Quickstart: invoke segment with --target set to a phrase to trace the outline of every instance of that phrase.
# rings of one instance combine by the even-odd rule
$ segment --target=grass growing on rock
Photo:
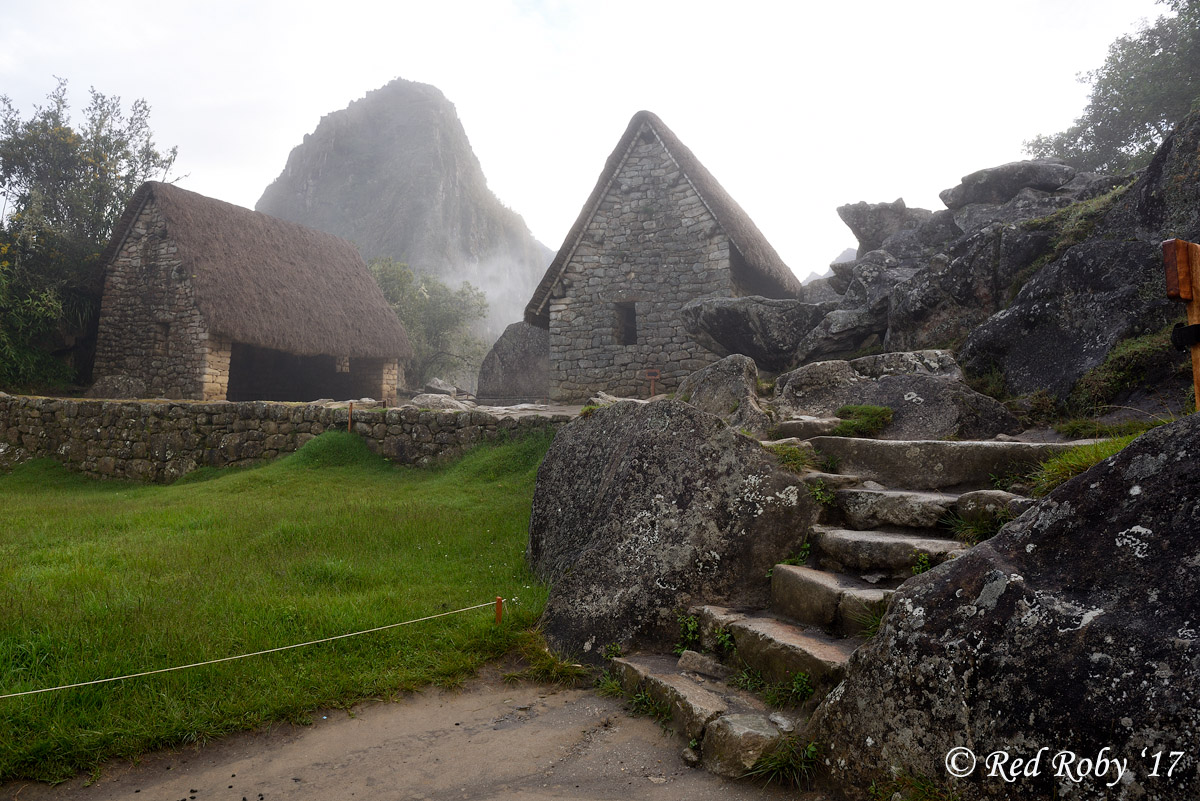
[[[882,431],[893,420],[893,410],[889,407],[869,405],[849,405],[839,408],[836,412],[836,416],[843,419],[830,434],[834,436],[849,437],[870,437]]]
[[[312,441],[294,455],[256,469],[202,472],[170,486],[89,480],[46,460],[27,463],[0,479],[0,506],[4,520],[0,554],[0,695],[204,661],[339,635],[480,604],[500,596],[513,600],[501,627],[488,608],[320,645],[143,678],[0,700],[0,778],[59,780],[113,757],[130,757],[153,748],[194,742],[280,720],[302,722],[313,709],[398,694],[428,684],[457,685],[483,663],[528,642],[526,632],[544,606],[545,590],[526,572],[524,552],[535,474],[550,440],[536,438],[477,448],[450,465],[428,470],[398,467],[372,454],[357,437],[336,431]]]
[[[1151,383],[1156,379],[1175,373],[1184,374],[1190,373],[1190,361],[1177,356],[1170,346],[1171,325],[1158,331],[1121,341],[1110,350],[1103,363],[1089,371],[1075,384],[1068,401],[1069,407],[1085,414],[1093,413],[1128,390]]]
[[[1043,462],[1032,474],[1032,494],[1036,497],[1043,497],[1064,482],[1086,471],[1097,464],[1120,451],[1133,441],[1138,435],[1132,434],[1127,436],[1079,446],[1066,451]]]

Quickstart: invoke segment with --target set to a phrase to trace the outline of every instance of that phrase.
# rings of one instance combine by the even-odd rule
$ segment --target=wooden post
[[[661,372],[657,369],[648,369],[644,371],[644,376],[650,380],[650,397],[655,396],[656,380],[661,377]]]
[[[1200,325],[1200,244],[1178,239],[1170,239],[1162,243],[1167,293],[1170,299],[1186,303],[1188,327]],[[1200,409],[1200,343],[1190,345],[1196,407]]]
[[[348,408],[348,415],[347,432],[352,433],[353,404],[354,402],[350,402]]]
[[[501,624],[503,609],[503,598],[497,595],[495,602],[495,621],[497,625]]]

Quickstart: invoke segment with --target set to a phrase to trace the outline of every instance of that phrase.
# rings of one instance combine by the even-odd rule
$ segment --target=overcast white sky
[[[855,239],[834,212],[842,203],[904,199],[910,206],[941,209],[937,193],[977,169],[1021,158],[1022,140],[1067,127],[1083,108],[1087,93],[1075,75],[1101,65],[1111,40],[1167,10],[1151,0],[846,0],[819,5],[808,2],[604,0],[478,0],[474,2],[270,2],[99,0],[0,0],[0,91],[26,112],[56,85],[53,75],[69,79],[73,108],[86,106],[87,88],[149,102],[158,142],[179,147],[180,186],[251,208],[284,166],[289,152],[322,117],[397,77],[434,84],[454,103],[491,187],[549,248],[557,250],[632,114],[643,108],[656,112],[747,211],[798,276],[820,271]]]

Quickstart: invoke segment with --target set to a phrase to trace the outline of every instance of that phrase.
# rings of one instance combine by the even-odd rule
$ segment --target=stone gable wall
[[[145,203],[116,256],[107,267],[94,370],[96,376],[126,375],[144,381],[149,396],[197,399],[212,398],[221,387],[206,363],[209,336],[204,319],[195,305],[191,277],[185,274],[176,244],[169,236],[166,222],[153,199]]]
[[[627,397],[648,397],[650,386],[642,371],[655,368],[662,372],[655,391],[671,391],[686,376],[718,359],[695,344],[686,333],[678,311],[685,303],[703,297],[734,295],[730,266],[731,242],[652,130],[644,125],[572,254],[550,304],[550,398],[561,402],[586,399],[599,390]],[[634,304],[637,330],[637,344],[620,344],[617,304]]]
[[[72,469],[96,477],[115,477],[167,483],[201,466],[226,467],[256,464],[293,451],[328,429],[347,429],[348,409],[300,404],[262,402],[108,401],[0,395],[0,470],[32,458],[54,458]],[[509,435],[556,429],[571,419],[565,415],[501,418],[479,411],[459,412],[424,410],[408,407],[353,411],[353,429],[373,451],[402,464],[424,464],[461,453],[475,445]]]

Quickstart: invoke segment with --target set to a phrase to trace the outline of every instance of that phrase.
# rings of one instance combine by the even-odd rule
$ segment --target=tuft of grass
[[[765,397],[773,395],[776,387],[776,383],[774,380],[768,381],[761,378],[757,378],[756,385],[757,394],[761,397]]]
[[[522,680],[573,687],[589,677],[590,671],[582,665],[553,652],[548,646],[542,633],[536,629],[530,629],[519,636],[516,648],[517,652],[528,665],[524,670],[504,674],[504,680],[511,683]]]
[[[760,692],[768,685],[760,671],[749,667],[744,667],[729,678],[728,684],[733,687],[755,693]]]
[[[1048,251],[1017,274],[1009,287],[1008,296],[1009,305],[1014,300],[1023,286],[1043,267],[1059,258],[1070,248],[1086,240],[1091,234],[1096,224],[1132,185],[1133,181],[1087,201],[1071,204],[1045,217],[1028,220],[1021,224],[1028,230],[1041,230],[1050,232],[1053,237]]]
[[[931,569],[932,567],[929,554],[924,552],[914,551],[914,563],[911,569],[912,575],[919,575]]]
[[[87,479],[47,460],[23,464],[0,479],[4,526],[0,552],[0,694],[34,690],[231,656],[358,631],[507,598],[505,620],[498,627],[489,608],[319,645],[165,674],[0,701],[0,780],[23,778],[54,782],[116,759],[282,721],[302,722],[317,707],[346,707],[365,698],[389,697],[427,685],[457,686],[484,663],[517,648],[545,605],[546,589],[527,571],[525,549],[536,472],[550,440],[541,437],[478,447],[455,461],[429,470],[396,466],[372,454],[357,437],[334,431],[313,440],[295,454],[260,467],[223,472],[167,486]]]
[[[843,420],[830,434],[834,436],[849,437],[871,437],[881,432],[893,420],[893,411],[890,407],[867,405],[849,405],[839,408],[834,414]]]
[[[1126,420],[1113,423],[1104,423],[1094,419],[1086,418],[1073,418],[1054,425],[1054,430],[1063,436],[1074,439],[1112,438],[1131,435],[1139,435],[1153,428],[1171,421],[1165,420]]]
[[[886,603],[872,603],[851,617],[861,628],[861,635],[869,640],[877,636],[886,615]]]
[[[777,457],[783,467],[797,474],[802,474],[814,467],[815,461],[813,453],[809,450],[799,448],[791,445],[781,443],[762,446],[768,451]]]
[[[813,694],[814,690],[808,673],[801,671],[794,674],[789,681],[767,684],[761,691],[763,699],[767,704],[780,709],[799,706],[809,699]]]
[[[965,371],[964,379],[970,389],[1002,402],[1008,399],[1005,375],[999,365],[993,365],[981,373],[976,373]]]
[[[955,539],[969,546],[973,546],[989,539],[999,532],[1003,526],[1013,519],[1012,513],[1005,508],[992,515],[984,515],[971,519],[964,518],[955,513],[951,513],[941,521],[942,526],[950,530]],[[914,573],[918,572],[914,566]]]
[[[1031,476],[1033,497],[1042,497],[1048,494],[1055,488],[1069,479],[1081,474],[1102,461],[1116,454],[1133,441],[1138,435],[1128,435],[1123,437],[1075,447],[1041,463]]]
[[[594,687],[597,694],[606,697],[621,697],[625,694],[623,688],[619,679],[606,670],[596,676],[594,683]]]
[[[819,744],[812,742],[804,743],[798,735],[792,735],[782,740],[775,749],[762,755],[742,777],[762,780],[767,785],[776,782],[785,787],[802,787],[811,783],[817,767],[820,754]]]
[[[656,699],[646,688],[641,688],[629,698],[631,710],[636,714],[649,717],[664,727],[671,720],[672,712],[670,703],[663,699]]]
[[[1152,383],[1155,377],[1162,377],[1175,373],[1190,373],[1190,362],[1178,357],[1170,346],[1171,324],[1159,331],[1121,341],[1110,350],[1103,363],[1089,371],[1075,384],[1068,400],[1068,408],[1085,415],[1092,415],[1123,393],[1135,388]]]
[[[584,418],[589,417],[602,407],[600,405],[590,404],[582,407],[577,417]]]

